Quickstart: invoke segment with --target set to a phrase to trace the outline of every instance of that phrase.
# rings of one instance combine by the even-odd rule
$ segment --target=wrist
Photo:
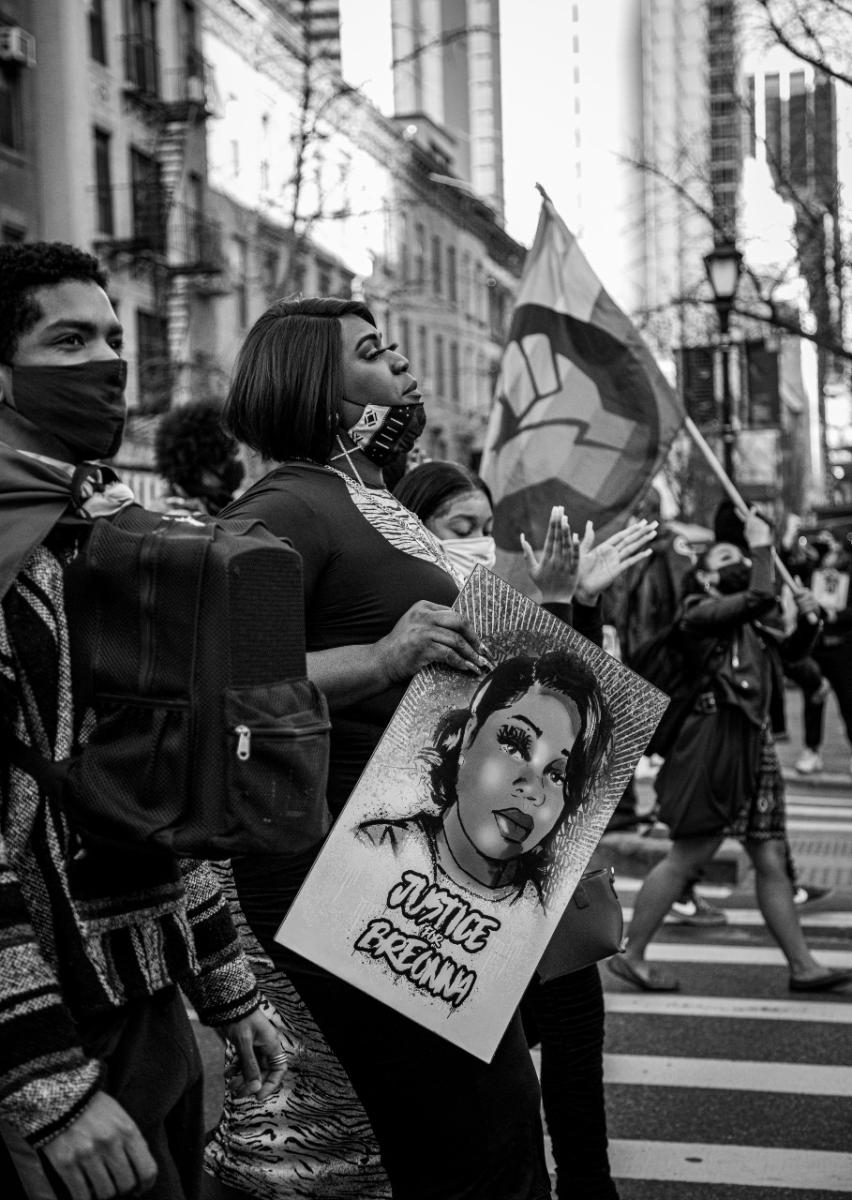
[[[541,590],[541,604],[571,604],[575,596],[575,589],[571,588],[564,588],[560,589]]]
[[[573,600],[578,603],[588,607],[593,607],[597,602],[599,593],[594,592],[588,589],[581,584],[578,584],[574,591]]]
[[[379,639],[372,647],[364,647],[369,657],[374,662],[375,682],[378,691],[383,691],[402,681],[403,676],[398,676],[393,666],[394,660],[393,648],[387,637]]]

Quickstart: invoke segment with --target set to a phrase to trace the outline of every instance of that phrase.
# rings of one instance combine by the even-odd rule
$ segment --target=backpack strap
[[[7,719],[6,714],[1,714],[0,719],[0,745],[11,763],[31,776],[44,790],[60,800],[70,766],[70,759],[57,762],[46,757],[32,747],[27,745],[18,738]]]

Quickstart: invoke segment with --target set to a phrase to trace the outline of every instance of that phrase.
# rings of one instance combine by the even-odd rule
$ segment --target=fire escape
[[[149,346],[140,348],[140,408],[150,413],[166,409],[180,384],[181,367],[187,363],[191,301],[193,294],[216,295],[227,290],[221,227],[204,213],[206,173],[191,172],[188,149],[210,115],[211,80],[208,66],[196,49],[187,49],[182,67],[162,71],[155,39],[130,35],[125,38],[125,109],[140,118],[151,132],[144,150],[133,148],[130,152],[129,215],[124,236],[113,236],[97,247],[109,264],[149,280],[157,324],[149,333]]]

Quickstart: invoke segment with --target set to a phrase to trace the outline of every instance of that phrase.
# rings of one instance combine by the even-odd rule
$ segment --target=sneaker
[[[793,898],[794,904],[798,907],[821,900],[832,894],[833,889],[829,887],[821,887],[813,885],[804,886],[799,885],[794,889]]]
[[[795,763],[795,769],[797,773],[807,775],[823,771],[823,761],[817,751],[810,749],[805,749]]]
[[[686,901],[678,901],[671,905],[670,915],[678,923],[696,926],[718,926],[727,924],[727,917],[725,911],[710,904],[696,893],[692,898]]]

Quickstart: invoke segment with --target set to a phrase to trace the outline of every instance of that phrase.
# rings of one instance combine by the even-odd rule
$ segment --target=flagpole
[[[685,419],[685,428],[704,457],[708,465],[735,506],[739,515],[745,519],[751,514],[749,507],[725,471],[714,452],[692,419],[688,415]],[[802,586],[794,579],[773,547],[773,557],[776,569],[784,582],[797,594],[802,591]]]

